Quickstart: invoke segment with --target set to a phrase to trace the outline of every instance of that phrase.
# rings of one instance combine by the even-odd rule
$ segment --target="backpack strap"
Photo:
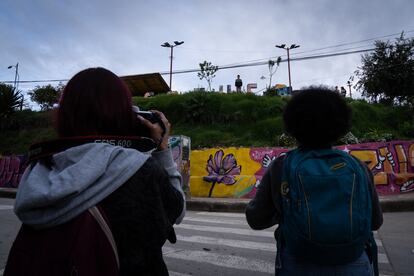
[[[115,241],[110,228],[106,221],[105,220],[98,207],[95,206],[88,209],[89,213],[94,217],[103,231],[109,242],[113,250],[115,257],[118,269],[119,269],[120,265],[119,258]]]
[[[284,176],[284,168],[286,161],[287,155],[282,155],[284,156],[279,156],[275,161],[276,163],[275,170],[279,172],[277,175],[275,186],[279,188],[275,191],[280,195],[280,200],[277,204],[281,207],[279,207],[281,211],[279,224],[274,234],[276,241],[276,249],[275,270],[276,275],[278,275],[280,270],[282,267],[281,253],[282,247],[283,239],[281,231],[280,226],[283,222],[283,213],[282,194],[281,189],[282,191],[282,183]]]

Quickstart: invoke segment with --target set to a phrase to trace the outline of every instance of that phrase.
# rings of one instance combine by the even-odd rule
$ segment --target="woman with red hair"
[[[159,111],[153,111],[162,122],[164,128],[158,123],[152,123],[132,111],[131,93],[121,79],[111,72],[103,68],[90,68],[77,73],[67,84],[64,90],[57,110],[56,127],[59,137],[65,139],[75,139],[79,137],[139,136],[137,125],[144,125],[151,138],[158,143],[156,149],[150,152],[103,143],[85,143],[52,155],[48,159],[32,162],[26,171],[20,183],[15,204],[15,213],[24,224],[12,248],[4,275],[33,275],[33,267],[23,265],[28,260],[37,260],[36,268],[43,271],[42,275],[67,275],[74,272],[78,275],[87,275],[91,273],[85,272],[84,267],[92,266],[92,259],[97,256],[85,256],[77,263],[70,260],[60,267],[50,265],[53,253],[31,248],[29,244],[35,239],[43,239],[43,245],[50,249],[54,240],[60,241],[71,238],[72,232],[67,230],[91,208],[97,206],[111,229],[114,243],[111,247],[119,257],[119,271],[110,272],[103,263],[94,273],[101,275],[135,275],[169,275],[162,256],[162,247],[167,239],[174,244],[175,236],[173,225],[181,222],[185,213],[185,200],[181,185],[181,177],[172,158],[168,143],[170,124],[165,116]],[[26,248],[19,248],[19,242],[24,238],[26,242]],[[85,248],[91,241],[87,240]]]

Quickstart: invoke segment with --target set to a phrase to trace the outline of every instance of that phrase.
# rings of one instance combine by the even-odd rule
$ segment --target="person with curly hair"
[[[255,196],[249,203],[246,209],[246,219],[251,228],[261,230],[279,224],[275,232],[277,244],[276,275],[369,275],[378,274],[376,261],[377,255],[375,241],[372,235],[372,230],[376,230],[382,225],[383,217],[373,180],[373,176],[365,164],[346,153],[332,148],[335,143],[351,129],[351,110],[344,98],[334,91],[325,87],[312,87],[296,92],[288,102],[283,112],[284,130],[297,140],[298,147],[277,158],[270,164],[259,185]]]

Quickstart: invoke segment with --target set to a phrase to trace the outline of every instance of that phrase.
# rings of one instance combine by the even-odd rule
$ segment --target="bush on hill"
[[[193,92],[180,95],[161,95],[150,98],[133,98],[134,103],[144,110],[157,109],[164,112],[172,124],[172,135],[185,135],[191,138],[192,148],[241,146],[250,147],[282,146],[291,145],[293,141],[279,138],[283,132],[282,115],[282,110],[288,99],[284,97],[270,97],[236,93],[228,94],[201,92]],[[353,127],[351,131],[361,142],[394,139],[414,139],[414,119],[412,111],[406,107],[392,107],[369,103],[363,100],[348,100],[353,111]],[[13,115],[0,131],[0,154],[23,153],[27,151],[29,145],[34,142],[55,137],[52,125],[50,112],[37,112],[26,110],[13,113]],[[338,144],[344,143],[338,140]]]

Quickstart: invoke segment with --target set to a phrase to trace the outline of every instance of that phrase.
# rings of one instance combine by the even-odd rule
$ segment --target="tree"
[[[21,91],[16,90],[13,86],[2,83],[0,83],[0,118],[8,117],[8,116],[16,110],[22,105],[23,97],[20,92]]]
[[[211,62],[204,61],[203,63],[199,63],[200,68],[200,72],[197,74],[201,81],[203,78],[204,80],[205,78],[208,83],[209,89],[210,92],[211,90],[211,85],[212,79],[216,76],[215,74],[218,70],[218,66],[214,66]]]
[[[414,38],[404,38],[404,32],[400,37],[396,39],[395,43],[380,41],[375,41],[375,51],[370,54],[362,55],[362,67],[357,70],[356,75],[360,78],[355,87],[362,90],[362,96],[370,99],[375,102],[381,102],[390,105],[396,104],[414,106]]]
[[[63,86],[64,85],[60,84],[56,87],[53,87],[51,84],[44,86],[36,86],[32,91],[28,92],[32,101],[35,102],[39,104],[41,108],[41,110],[47,110],[52,108],[54,104],[58,102]]]
[[[269,85],[268,90],[270,90],[271,89],[272,77],[276,72],[279,66],[281,61],[281,57],[279,56],[276,61],[272,60],[270,60],[268,61],[269,75]],[[276,63],[276,67],[273,71],[273,68]]]

